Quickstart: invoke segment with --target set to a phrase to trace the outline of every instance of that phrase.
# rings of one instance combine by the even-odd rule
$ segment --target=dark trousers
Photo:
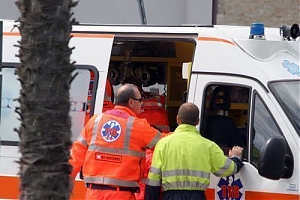
[[[192,190],[170,190],[168,191],[164,191],[162,195],[162,200],[206,200],[206,199],[204,191]]]

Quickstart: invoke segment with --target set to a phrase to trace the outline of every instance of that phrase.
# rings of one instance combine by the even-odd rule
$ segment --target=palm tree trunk
[[[70,57],[72,50],[69,46],[71,28],[75,21],[71,18],[73,13],[69,10],[76,4],[70,0],[17,0],[16,4],[21,13],[21,17],[17,20],[21,23],[18,27],[21,35],[21,40],[19,46],[19,56],[21,64],[16,71],[21,84],[20,97],[17,99],[20,104],[16,111],[20,116],[21,126],[17,129],[20,139],[19,149],[21,153],[20,166],[19,172],[21,181],[20,188],[21,193],[20,198],[26,200],[69,199],[72,187],[69,175],[71,171],[71,167],[68,162],[69,156],[69,149],[71,145],[71,120],[69,114],[70,107],[69,96],[70,84],[73,78],[72,73],[74,69],[73,63],[70,63]]]

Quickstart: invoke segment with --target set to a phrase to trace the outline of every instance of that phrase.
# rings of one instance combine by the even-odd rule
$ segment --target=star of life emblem
[[[240,178],[237,174],[226,177],[221,177],[217,185],[216,192],[216,198],[217,196],[219,200],[244,200],[245,198],[244,188]]]
[[[105,122],[101,129],[101,135],[104,140],[108,142],[113,142],[115,141],[120,137],[121,133],[121,128],[120,124],[116,121],[115,120],[112,120]]]

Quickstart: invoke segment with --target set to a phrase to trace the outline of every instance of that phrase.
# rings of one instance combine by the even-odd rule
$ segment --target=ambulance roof
[[[259,40],[249,39],[250,30],[250,26],[227,26],[223,25],[207,26],[200,26],[196,25],[182,26],[126,25],[104,25],[84,24],[82,25],[76,25],[72,28],[74,32],[79,32],[110,33],[118,35],[128,34],[135,35],[141,35],[149,38],[149,33],[154,37],[162,37],[166,38],[173,37],[183,37],[192,39],[197,42],[197,48],[193,63],[197,63],[193,67],[192,72],[215,72],[231,74],[243,75],[256,78],[266,83],[271,80],[292,79],[300,79],[299,60],[299,38],[295,41],[284,41],[280,35],[279,28],[265,28],[265,36],[266,40]],[[15,22],[7,19],[4,23],[4,32],[18,32],[18,28],[14,28]],[[215,38],[210,41],[202,41],[203,38]]]

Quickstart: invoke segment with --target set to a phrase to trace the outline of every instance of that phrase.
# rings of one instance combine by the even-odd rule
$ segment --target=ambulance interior
[[[167,112],[171,132],[177,128],[176,117],[180,105],[186,100],[186,92],[188,89],[188,81],[182,78],[182,69],[183,63],[192,62],[195,48],[195,43],[191,40],[163,40],[145,38],[141,39],[123,38],[115,38],[111,54],[107,79],[112,83],[114,94],[122,84],[126,77],[135,76],[141,79],[143,86],[143,90],[155,93],[155,94],[165,96],[165,108]],[[200,118],[200,131],[202,135],[216,142],[223,150],[225,154],[228,154],[228,150],[235,145],[246,147],[248,139],[248,114],[250,91],[252,89],[240,86],[215,84],[213,85],[208,85],[203,95],[205,99],[205,107]],[[247,149],[245,149],[245,156],[247,153]]]
[[[187,90],[187,80],[182,78],[182,64],[185,62],[192,62],[195,47],[195,43],[191,40],[162,40],[145,38],[141,39],[121,38],[115,38],[111,54],[110,65],[109,63],[108,79],[113,86],[114,91],[116,94],[117,89],[121,86],[126,77],[133,76],[140,78],[142,82],[144,91],[152,92],[158,95],[165,97],[165,108],[168,114],[168,118],[170,125],[170,130],[172,131],[177,127],[176,118],[178,109],[182,102],[183,93]]]

